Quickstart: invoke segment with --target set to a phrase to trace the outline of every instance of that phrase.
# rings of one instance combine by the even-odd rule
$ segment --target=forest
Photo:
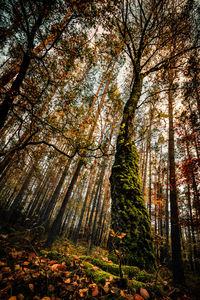
[[[200,0],[0,0],[0,176],[0,300],[53,300],[72,299],[199,300],[200,291],[200,138]]]

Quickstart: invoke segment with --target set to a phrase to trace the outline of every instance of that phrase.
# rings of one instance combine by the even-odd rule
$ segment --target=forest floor
[[[171,278],[171,273],[165,268],[159,269],[159,273],[151,274],[140,270],[136,267],[126,266],[122,266],[123,278],[119,278],[119,265],[109,260],[107,251],[101,248],[95,248],[91,255],[88,253],[88,249],[84,243],[74,246],[69,240],[60,240],[56,242],[51,250],[45,249],[44,242],[38,237],[32,236],[29,230],[14,230],[7,233],[4,231],[0,233],[0,299],[5,300],[30,300],[28,299],[41,300],[84,299],[133,299],[137,300],[160,299],[196,300],[200,299],[200,289],[197,283],[197,278],[190,278],[188,287],[174,287]]]

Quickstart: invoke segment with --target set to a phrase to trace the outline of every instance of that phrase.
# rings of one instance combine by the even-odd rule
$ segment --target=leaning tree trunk
[[[138,170],[138,154],[135,146],[132,140],[134,125],[134,119],[136,107],[141,94],[143,77],[139,71],[135,78],[135,80],[130,97],[125,106],[123,114],[123,117],[117,142],[115,160],[112,170],[110,179],[111,183],[111,195],[112,199],[111,212],[111,228],[117,233],[126,233],[126,236],[115,246],[123,253],[125,264],[134,265],[147,270],[153,269],[155,266],[155,259],[153,251],[153,244],[151,234],[150,220],[145,206],[139,179]]]

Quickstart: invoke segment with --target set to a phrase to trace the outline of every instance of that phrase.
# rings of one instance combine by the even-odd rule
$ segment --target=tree
[[[132,83],[130,95],[124,107],[123,117],[117,141],[115,160],[112,170],[111,179],[111,192],[112,200],[111,225],[115,232],[125,232],[126,236],[123,240],[123,246],[125,254],[126,263],[133,264],[146,269],[150,268],[154,266],[154,259],[149,217],[145,208],[138,177],[138,155],[133,141],[134,121],[137,105],[141,94],[144,78],[153,73],[169,66],[169,62],[175,57],[179,57],[192,48],[191,44],[183,47],[181,43],[174,49],[173,55],[166,53],[167,47],[175,37],[179,37],[184,36],[188,25],[184,19],[184,6],[182,1],[176,1],[175,6],[172,10],[172,1],[151,0],[147,1],[121,1],[118,7],[118,14],[114,21],[117,28],[118,28],[122,43],[124,43],[125,51],[130,59],[132,67]],[[172,33],[170,23],[176,24]],[[173,10],[176,14],[172,14]]]

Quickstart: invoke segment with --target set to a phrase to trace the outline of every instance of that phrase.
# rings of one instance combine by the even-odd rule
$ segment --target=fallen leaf
[[[57,270],[62,271],[66,270],[67,268],[65,264],[63,263],[58,265],[57,266]]]
[[[48,290],[51,294],[55,289],[55,288],[51,283],[48,287]]]
[[[107,293],[109,292],[109,285],[107,284],[105,284],[103,288],[106,294]]]
[[[146,300],[147,300],[151,297],[150,296],[147,290],[143,288],[140,288],[140,295]]]
[[[16,296],[12,296],[7,300],[17,300],[17,297]]]
[[[53,271],[57,271],[57,268],[58,264],[55,264],[53,265],[49,268]]]
[[[22,269],[20,265],[15,265],[14,267],[15,271],[21,270]]]
[[[72,257],[76,260],[80,260],[81,259],[77,256]]]
[[[99,291],[98,290],[98,286],[97,285],[93,287],[92,290],[92,296],[95,297],[98,295]]]
[[[34,285],[33,284],[29,284],[29,289],[33,294],[34,290]]]
[[[127,294],[126,293],[125,298],[129,300],[134,300],[134,296],[131,294]]]
[[[105,280],[109,282],[114,282],[114,279],[111,275],[110,277]]]
[[[49,297],[45,297],[47,296],[44,297],[40,300],[51,300],[51,298]]]
[[[0,266],[5,266],[7,264],[4,262],[0,261]]]
[[[1,234],[1,236],[3,239],[7,239],[8,235],[9,234]]]
[[[34,252],[30,252],[32,253],[29,253],[29,259],[31,259],[37,256],[36,255]]]
[[[17,300],[24,300],[25,296],[24,298],[24,295],[20,293],[20,294],[17,295]]]
[[[111,292],[112,293],[117,293],[119,290],[120,289],[116,287],[112,287]]]
[[[85,297],[85,293],[89,292],[88,291],[88,288],[84,288],[86,289],[80,289],[78,292],[80,297],[83,297],[81,298]]]
[[[96,271],[100,269],[97,267],[94,267],[90,268],[94,271]]]
[[[123,290],[122,291],[121,289],[120,294],[123,298],[124,296],[125,298],[125,294]]]
[[[31,263],[27,261],[26,261],[22,264],[25,266],[29,265]]]
[[[69,277],[68,279],[64,280],[64,284],[65,283],[69,284],[71,280]]]
[[[134,298],[134,300],[144,300],[144,298],[138,294],[136,294]]]
[[[54,264],[58,264],[58,261],[54,260],[52,260],[48,262],[50,263],[48,264],[52,264],[50,265]]]
[[[7,273],[11,272],[11,268],[9,267],[4,267],[0,270],[2,271],[0,272]]]

